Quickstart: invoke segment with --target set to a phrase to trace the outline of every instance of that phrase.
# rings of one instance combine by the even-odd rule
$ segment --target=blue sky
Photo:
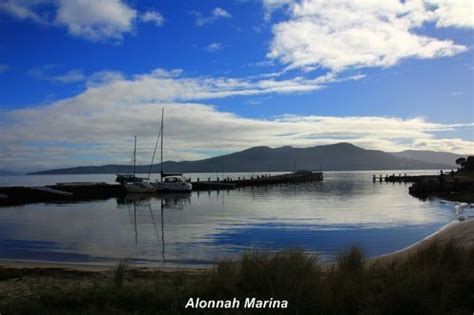
[[[366,148],[393,151],[416,149],[473,153],[474,11],[471,1],[449,1],[435,0],[340,2],[305,0],[204,1],[46,0],[1,0],[0,5],[0,129],[1,167],[15,169],[39,169],[61,166],[128,162],[132,135],[139,135],[141,162],[146,163],[152,150],[161,108],[165,107],[167,159],[196,159],[234,151],[257,145],[281,146],[290,145],[299,147],[347,141]]]

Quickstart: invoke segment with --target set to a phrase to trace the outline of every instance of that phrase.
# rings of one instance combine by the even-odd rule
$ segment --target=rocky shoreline
[[[413,196],[422,199],[426,199],[432,197],[437,197],[452,201],[465,202],[474,203],[474,172],[463,172],[459,171],[457,172],[443,174],[441,171],[440,175],[431,177],[421,176],[415,180],[411,187],[409,187],[409,193]]]

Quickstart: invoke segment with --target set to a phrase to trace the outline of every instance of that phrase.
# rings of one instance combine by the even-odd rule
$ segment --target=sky
[[[465,154],[474,154],[474,2],[459,0],[387,0],[381,1],[267,0],[0,0],[0,169],[29,171],[71,166],[129,163],[135,134],[138,139],[138,162],[149,164],[161,119],[161,108],[165,109],[165,160],[194,160],[229,153],[258,145],[305,147],[343,142],[350,142],[364,148],[395,152],[409,149],[443,151]]]

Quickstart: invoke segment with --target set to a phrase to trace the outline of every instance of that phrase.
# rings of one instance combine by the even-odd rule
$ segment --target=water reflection
[[[135,234],[135,245],[138,246],[138,233],[139,235],[137,220],[137,208],[144,208],[148,209],[155,234],[157,242],[161,244],[161,255],[162,265],[164,266],[166,262],[165,251],[165,226],[164,211],[165,209],[174,210],[180,210],[184,209],[185,205],[191,202],[191,193],[186,193],[168,193],[159,195],[141,194],[128,194],[125,196],[116,199],[118,209],[126,206],[126,207],[130,215],[131,223],[133,226]],[[159,206],[161,231],[159,233],[152,202],[155,202],[159,200]]]
[[[353,173],[328,173],[323,182],[294,185],[279,185],[263,187],[250,187],[227,191],[194,192],[190,194],[138,195],[129,195],[123,198],[80,203],[58,204],[37,204],[18,207],[7,207],[0,209],[0,259],[5,259],[114,264],[121,258],[132,257],[132,264],[160,266],[206,265],[221,259],[236,257],[244,250],[255,249],[276,250],[291,247],[299,247],[328,258],[348,246],[357,243],[363,246],[370,255],[377,255],[400,249],[430,234],[453,218],[454,205],[433,200],[424,202],[412,197],[407,193],[408,185],[402,184],[372,183],[371,172]]]

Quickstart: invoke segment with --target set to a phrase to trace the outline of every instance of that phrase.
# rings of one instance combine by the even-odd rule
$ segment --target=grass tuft
[[[68,314],[96,313],[141,314],[161,313],[166,314],[184,313],[184,306],[190,297],[205,299],[238,299],[242,301],[247,297],[282,299],[289,300],[289,309],[285,313],[306,314],[472,314],[474,305],[474,248],[462,248],[451,242],[426,247],[404,260],[374,263],[368,262],[361,248],[353,247],[342,253],[333,265],[322,265],[317,256],[309,255],[299,250],[293,250],[271,253],[254,251],[246,253],[238,260],[220,262],[214,269],[204,273],[176,272],[157,272],[145,274],[136,271],[127,273],[128,260],[121,260],[111,275],[113,281],[98,281],[92,286],[70,286],[52,285],[45,281],[43,286],[32,290],[32,294],[0,299],[0,314]],[[256,310],[240,309],[227,312],[223,310],[209,310],[214,314],[281,313],[276,310]],[[87,277],[87,274],[79,274],[78,278]],[[75,281],[69,275],[67,281]],[[199,314],[203,310],[194,310]]]
[[[124,258],[119,261],[119,262],[113,271],[113,281],[114,285],[118,288],[122,288],[124,282],[125,274],[129,266],[129,260],[128,258]]]

